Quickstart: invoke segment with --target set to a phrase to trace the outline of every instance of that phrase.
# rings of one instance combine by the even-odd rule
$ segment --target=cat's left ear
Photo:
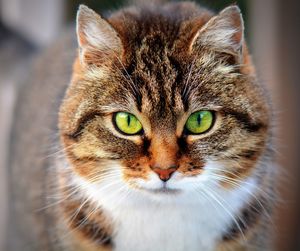
[[[86,6],[81,4],[77,13],[77,21],[76,25],[77,33],[77,37],[79,48],[79,53],[80,59],[82,64],[89,65],[97,65],[116,57],[121,58],[123,52],[123,48],[121,40],[118,35],[116,31],[107,21],[102,18],[95,12]]]
[[[208,48],[217,51],[229,54],[233,56],[240,62],[242,61],[244,37],[244,24],[241,12],[238,6],[234,5],[226,8],[222,11],[216,16],[212,17],[196,34],[191,45],[191,50],[194,50],[200,47]]]

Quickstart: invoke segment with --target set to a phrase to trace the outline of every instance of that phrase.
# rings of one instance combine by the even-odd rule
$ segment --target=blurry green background
[[[96,11],[100,13],[107,12],[105,11],[111,12],[120,9],[121,7],[130,5],[130,1],[122,0],[103,0],[99,1],[91,0],[67,0],[67,15],[66,17],[68,22],[72,22],[76,16],[76,12],[80,4],[84,4]],[[233,4],[237,4],[241,9],[245,23],[245,35],[251,47],[251,38],[249,35],[249,30],[248,17],[249,5],[248,7],[249,0],[196,0],[194,1],[205,7],[216,12],[220,11],[224,8],[228,6]]]
[[[99,1],[91,0],[68,0],[67,4],[68,14],[67,18],[70,20],[74,20],[76,13],[79,4],[84,4],[91,8],[100,12],[104,10],[110,10],[110,11],[119,9],[120,7],[128,5],[128,1],[124,0],[103,0]],[[242,11],[245,21],[246,25],[248,23],[247,20],[247,12],[248,8],[247,4],[249,0],[198,0],[194,1],[197,2],[202,5],[212,10],[218,11],[232,4],[238,4]]]
[[[76,0],[68,0],[68,7],[71,11],[71,16],[75,13],[78,6],[78,5],[83,3],[92,8],[96,10],[111,9],[118,9],[122,6],[126,5],[128,1],[120,0],[116,1],[108,0],[94,1],[96,0],[82,0],[84,1]],[[219,10],[225,7],[235,3],[238,4],[243,11],[245,14],[245,12],[247,8],[247,0],[239,0],[235,1],[231,0],[197,0],[199,1],[194,1],[214,10]]]

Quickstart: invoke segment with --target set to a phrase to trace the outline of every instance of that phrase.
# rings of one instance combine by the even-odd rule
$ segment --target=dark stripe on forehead
[[[147,97],[151,103],[152,104],[154,103],[153,94],[153,92],[149,86],[150,85],[145,84],[144,86],[144,90]]]
[[[166,72],[166,70],[162,71],[159,71],[156,73],[156,77],[157,85],[159,96],[159,101],[157,104],[158,109],[160,117],[161,115],[162,117],[165,113],[167,105],[166,105],[168,98],[169,92],[168,94],[165,88],[165,87],[167,79],[165,78],[168,77],[164,75]]]
[[[195,81],[196,80],[192,80],[191,76],[192,77],[194,73],[195,61],[194,61],[188,65],[185,70],[186,79],[184,79],[182,80],[181,93],[181,98],[184,108],[185,112],[186,111],[189,109],[190,97],[190,92],[192,88]],[[196,72],[197,75],[200,73]]]
[[[166,96],[165,91],[162,91],[161,89],[159,101],[157,105],[158,110],[158,114],[157,115],[163,118],[165,118],[166,110]]]
[[[176,76],[171,88],[172,93],[171,94],[171,106],[173,107],[176,105],[175,98],[180,86],[183,84],[183,78],[184,74],[182,70],[181,65],[175,58],[171,57],[169,57],[170,64],[172,65],[173,69],[175,69],[176,75]]]
[[[143,112],[142,108],[144,102],[145,104],[146,100],[149,100],[150,104],[153,104],[154,102],[153,96],[154,92],[153,92],[151,87],[147,79],[146,79],[142,76],[138,74],[134,74],[134,79],[136,84],[139,89],[139,93],[140,97],[136,100],[137,104],[136,104],[139,111],[142,112]],[[146,102],[147,109],[149,104],[147,103]],[[138,103],[139,102],[141,103]]]
[[[139,112],[142,112],[142,98],[143,98],[141,93],[139,87],[137,87],[134,93],[135,101],[136,102],[136,106]]]
[[[129,66],[127,70],[122,70],[123,77],[125,78],[125,82],[127,85],[127,87],[128,91],[132,93],[135,99],[135,102],[138,110],[141,112],[142,102],[142,96],[140,88],[141,88],[141,83],[140,79],[136,78],[138,77],[132,73],[134,65],[135,64],[131,64],[130,67]]]
[[[181,98],[184,108],[185,113],[187,110],[188,112],[189,106],[189,97],[188,93],[187,89],[188,91],[188,85],[187,87],[185,83],[181,91]]]
[[[259,131],[260,129],[268,127],[266,125],[260,122],[253,122],[249,115],[246,113],[244,113],[232,110],[233,109],[224,109],[223,112],[227,115],[229,115],[233,117],[240,123],[241,123],[242,127],[250,133],[254,133]]]

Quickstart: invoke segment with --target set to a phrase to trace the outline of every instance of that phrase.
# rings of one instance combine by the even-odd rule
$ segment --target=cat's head
[[[266,148],[269,123],[268,105],[261,89],[257,83],[244,40],[244,30],[243,21],[238,6],[231,6],[214,16],[211,12],[201,9],[190,3],[170,4],[159,8],[151,7],[147,9],[130,8],[114,15],[106,21],[86,6],[81,6],[77,18],[77,34],[79,46],[78,57],[74,65],[73,77],[60,111],[60,133],[65,152],[74,172],[89,183],[121,184],[132,190],[147,194],[164,194],[186,192],[196,189],[208,182],[214,182],[221,186],[229,187],[251,175],[256,165]]]

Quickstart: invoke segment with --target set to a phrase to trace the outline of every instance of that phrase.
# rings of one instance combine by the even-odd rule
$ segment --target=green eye
[[[197,111],[189,116],[189,118],[188,118],[185,126],[188,131],[193,134],[200,134],[205,132],[209,130],[211,127],[213,123],[214,117],[212,112],[208,111]]]
[[[114,121],[117,128],[123,133],[129,135],[133,135],[139,133],[142,129],[142,125],[138,119],[132,114],[125,112],[116,112],[114,116]]]

